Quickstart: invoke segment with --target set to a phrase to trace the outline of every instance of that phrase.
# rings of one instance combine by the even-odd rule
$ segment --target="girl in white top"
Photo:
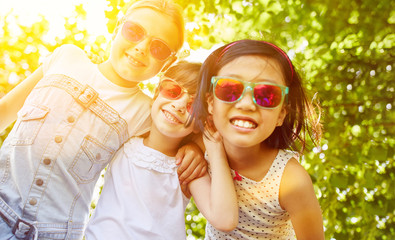
[[[110,166],[98,204],[86,230],[86,240],[101,239],[145,239],[154,240],[158,239],[181,240],[186,240],[185,222],[184,211],[189,200],[182,192],[177,175],[177,168],[174,157],[181,143],[189,138],[194,130],[194,125],[184,126],[190,116],[191,106],[196,90],[198,73],[201,64],[195,63],[181,62],[169,69],[161,79],[152,104],[151,113],[152,121],[151,130],[148,136],[144,138],[136,137],[127,142]],[[191,192],[207,218],[214,226],[224,230],[234,228],[237,223],[237,201],[229,166],[225,158],[214,155],[211,162],[212,181],[207,184],[200,184],[201,189],[191,189]],[[218,144],[205,139],[207,149],[214,149]]]
[[[265,41],[241,40],[226,45],[213,52],[203,64],[200,74],[199,90],[193,107],[197,122],[201,129],[206,125],[213,125],[220,136],[231,168],[238,199],[239,215],[238,225],[233,231],[227,232],[217,229],[209,222],[206,227],[206,239],[310,239],[315,240],[324,239],[322,216],[319,204],[309,175],[298,161],[298,154],[285,149],[297,150],[297,146],[304,148],[306,134],[317,140],[320,136],[321,128],[314,111],[306,96],[300,79],[286,53],[274,44]],[[208,154],[224,154],[222,149],[207,149]],[[192,192],[194,182],[189,185]],[[197,202],[197,208],[202,206]]]

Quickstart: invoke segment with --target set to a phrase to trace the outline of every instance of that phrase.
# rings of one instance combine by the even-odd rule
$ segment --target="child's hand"
[[[216,129],[213,124],[211,115],[210,115],[207,120],[205,128],[205,132],[203,140],[205,147],[206,151],[210,157],[209,156],[208,160],[210,163],[210,159],[221,157],[225,158],[226,160],[226,153],[223,145],[223,141],[222,137],[218,131]]]
[[[204,175],[207,169],[207,163],[205,159],[204,160],[204,155],[202,151],[198,145],[194,142],[190,142],[179,149],[176,155],[177,162],[175,163],[179,164],[178,171],[177,170],[181,186],[182,184],[187,185],[191,181]]]

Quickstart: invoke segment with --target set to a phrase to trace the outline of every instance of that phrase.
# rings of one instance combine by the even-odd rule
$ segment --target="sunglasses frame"
[[[257,83],[244,81],[237,78],[232,77],[220,76],[213,76],[211,79],[211,85],[213,93],[216,99],[217,99],[222,102],[229,103],[235,103],[241,100],[243,97],[246,91],[246,89],[249,89],[252,93],[253,102],[259,107],[265,109],[275,109],[279,107],[284,101],[285,97],[287,96],[289,92],[289,88],[286,86],[281,85],[269,82],[255,82]],[[255,98],[254,89],[256,85],[267,85],[276,86],[280,88],[281,90],[281,100],[279,104],[277,106],[273,107],[265,107],[258,104],[257,103]],[[243,84],[243,91],[240,96],[239,98],[234,101],[226,101],[221,99],[216,96],[215,91],[217,84],[220,79],[230,79],[235,80]]]
[[[134,43],[138,43],[149,36],[146,32],[145,28],[139,24],[135,22],[131,21],[124,21],[122,25],[121,32],[122,36],[128,41]],[[170,46],[163,40],[158,38],[152,37],[149,48],[150,52],[151,55],[156,59],[160,61],[165,61],[169,59],[171,57],[175,56],[176,52],[170,48]],[[143,30],[143,37],[140,39],[136,41],[130,40],[126,35],[124,32],[125,25],[126,23],[130,23],[139,27]],[[170,51],[170,55],[164,59],[163,60],[156,57],[152,53],[152,44],[154,40],[158,41],[165,45]]]
[[[166,77],[166,78],[161,79],[158,86],[158,94],[160,94],[165,98],[171,100],[176,100],[181,98],[184,93],[187,93],[189,97],[188,104],[191,103],[190,105],[192,105],[193,101],[193,96],[192,98],[188,91],[187,89],[186,89],[180,84],[176,81],[170,78]],[[174,83],[181,88],[181,92],[178,96],[174,98],[170,98],[161,93],[162,91],[162,85],[164,81],[169,81]],[[188,107],[187,107],[187,111],[190,113],[191,108],[188,109]]]

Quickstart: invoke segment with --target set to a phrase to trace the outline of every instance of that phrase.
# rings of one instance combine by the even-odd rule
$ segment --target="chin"
[[[259,143],[253,142],[251,142],[251,139],[245,140],[237,139],[233,139],[233,140],[229,142],[232,145],[239,148],[249,148],[253,147],[257,145],[260,145],[260,141]]]

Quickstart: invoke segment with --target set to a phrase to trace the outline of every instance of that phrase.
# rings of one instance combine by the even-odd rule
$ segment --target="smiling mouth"
[[[162,113],[163,111],[165,117],[170,121],[176,123],[182,124],[182,122],[169,112],[165,110],[162,110]]]
[[[127,58],[131,64],[136,66],[139,67],[143,67],[146,65],[141,62],[132,57],[131,55],[127,54],[126,55]]]
[[[258,125],[254,122],[247,120],[235,119],[233,119],[229,122],[233,125],[237,127],[248,129],[255,129],[257,126]]]

